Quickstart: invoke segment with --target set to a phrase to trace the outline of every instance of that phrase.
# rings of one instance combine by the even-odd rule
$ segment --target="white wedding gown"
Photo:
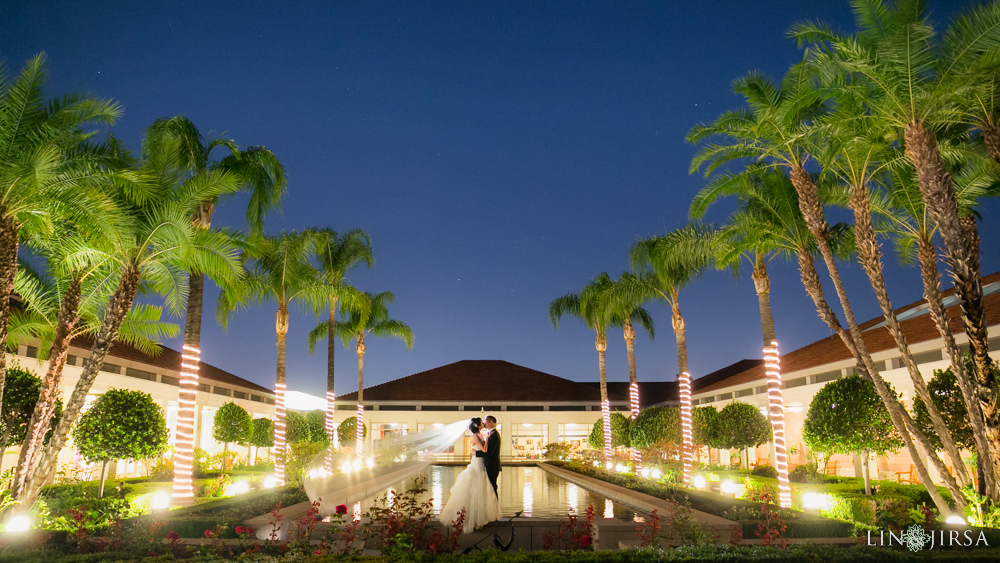
[[[474,456],[467,467],[458,475],[452,488],[449,500],[437,519],[448,527],[456,520],[461,509],[465,507],[466,513],[462,533],[468,533],[484,525],[502,518],[501,508],[485,469],[484,458]],[[479,450],[478,445],[473,445],[474,449]]]

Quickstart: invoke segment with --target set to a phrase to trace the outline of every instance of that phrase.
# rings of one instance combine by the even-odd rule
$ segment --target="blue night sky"
[[[394,317],[408,322],[416,334],[411,353],[398,341],[369,341],[364,364],[368,386],[463,359],[501,359],[578,381],[598,379],[593,333],[571,318],[555,331],[547,317],[547,304],[605,270],[615,277],[628,268],[626,251],[637,238],[661,234],[686,222],[688,204],[704,180],[687,172],[695,148],[683,142],[689,128],[741,103],[730,91],[731,80],[758,68],[777,78],[802,55],[783,32],[797,20],[816,19],[850,30],[851,15],[846,1],[550,2],[58,2],[6,0],[1,8],[0,52],[12,73],[32,54],[46,50],[50,65],[49,97],[79,89],[121,101],[126,112],[113,132],[138,151],[143,130],[157,117],[185,114],[210,138],[224,135],[243,145],[266,145],[282,159],[290,182],[282,213],[268,217],[269,233],[308,227],[365,228],[372,238],[377,263],[371,271],[356,270],[349,277],[359,289],[395,292]],[[744,358],[760,357],[761,340],[756,298],[749,278],[737,281],[730,273],[710,272],[682,294],[692,374],[697,377]],[[226,333],[206,314],[202,344],[203,360],[270,388],[275,378],[274,303],[237,314]],[[801,286],[793,264],[777,263],[771,268],[774,315],[781,349],[788,351],[829,335]],[[317,320],[302,310],[290,319],[288,387],[320,395],[325,391],[325,351],[309,356],[305,336]],[[676,372],[676,356],[667,307],[651,304],[658,330],[657,340],[637,339],[639,380],[671,380]],[[896,307],[921,299],[919,274],[888,256],[888,282]],[[860,266],[843,265],[858,320],[877,317],[879,310]],[[617,331],[609,336],[608,379],[627,380],[625,345]],[[356,389],[356,356],[341,346],[337,364],[338,395]],[[1000,269],[997,230],[989,221],[982,229],[984,274]],[[218,208],[215,224],[240,227],[245,200],[234,199]],[[934,18],[943,25],[954,11],[972,3],[929,0]],[[707,219],[723,221],[728,208],[719,205]],[[205,299],[210,313],[218,292],[212,285]],[[1000,209],[993,201],[982,212],[990,220]]]

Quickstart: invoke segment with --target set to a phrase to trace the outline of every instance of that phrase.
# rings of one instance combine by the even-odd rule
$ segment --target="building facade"
[[[174,445],[178,405],[180,355],[178,351],[164,347],[158,355],[151,356],[125,344],[117,343],[112,346],[87,398],[87,406],[108,389],[126,389],[149,393],[163,410],[170,433],[169,444]],[[212,425],[215,411],[227,402],[235,402],[248,411],[252,418],[274,418],[274,392],[201,361],[200,367],[195,426],[195,446],[211,454],[221,452],[224,446],[212,439]],[[60,397],[64,404],[68,401],[83,370],[83,363],[88,356],[91,342],[85,339],[73,340],[62,378],[62,393]],[[41,377],[47,370],[48,362],[37,360],[37,347],[22,344],[13,356],[8,355],[8,362],[14,362]],[[77,454],[71,439],[60,454],[59,465],[62,470],[87,472],[91,467]],[[141,475],[145,468],[140,464],[129,462],[118,462],[114,473],[120,477]],[[19,445],[8,448],[3,457],[5,468],[13,467],[20,449]]]

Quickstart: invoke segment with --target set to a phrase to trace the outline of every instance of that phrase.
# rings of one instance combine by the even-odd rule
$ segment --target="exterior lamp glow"
[[[151,504],[151,508],[154,510],[164,510],[169,508],[170,504],[170,496],[164,492],[160,492],[155,494],[152,499]]]
[[[20,533],[27,532],[30,528],[30,522],[27,516],[19,515],[9,519],[5,527],[5,531],[9,533]]]
[[[264,488],[270,489],[276,487],[278,483],[276,478],[270,475],[264,478],[263,484]]]
[[[726,480],[721,483],[720,489],[723,494],[735,494],[736,490],[736,486],[731,480]]]
[[[659,480],[662,476],[662,472],[658,469],[654,468],[651,472],[651,478],[655,480]]]
[[[947,518],[946,521],[947,524],[958,525],[967,525],[966,520],[960,516],[956,515],[952,515]]]
[[[620,473],[626,473],[628,470],[627,466],[626,466],[622,464],[617,464],[614,469]]]
[[[640,472],[642,477],[647,479],[650,478],[651,473],[649,469],[647,468],[642,468]]]
[[[829,508],[830,504],[829,500],[826,495],[818,493],[806,493],[803,497],[803,507],[807,509],[820,510],[825,510]]]
[[[368,458],[365,464],[367,468],[371,469],[375,466],[375,462],[373,458]]]
[[[227,487],[226,492],[226,496],[232,496],[245,493],[249,491],[249,485],[247,481],[240,481],[231,484]]]
[[[352,462],[352,469],[355,470],[360,470],[362,467],[362,463],[360,459],[357,459]]]
[[[693,487],[700,489],[704,489],[707,485],[707,481],[703,475],[696,475],[693,479]]]

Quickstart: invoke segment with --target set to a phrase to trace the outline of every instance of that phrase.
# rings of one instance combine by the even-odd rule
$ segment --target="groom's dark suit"
[[[498,496],[497,491],[497,478],[501,470],[500,453],[501,439],[498,431],[494,429],[487,439],[487,452],[476,451],[476,457],[484,457],[484,464],[488,477],[496,495]]]

